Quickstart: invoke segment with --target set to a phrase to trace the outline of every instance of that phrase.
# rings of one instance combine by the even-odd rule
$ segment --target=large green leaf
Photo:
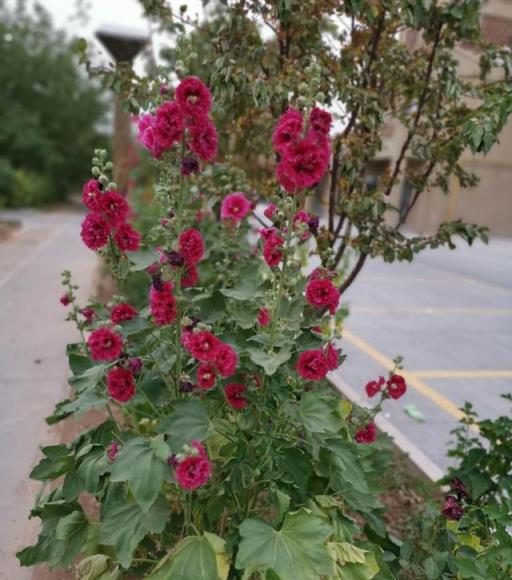
[[[246,349],[253,363],[264,368],[266,375],[272,376],[280,366],[287,362],[291,357],[291,352],[286,349],[282,349],[278,352],[269,353],[261,349],[252,347]]]
[[[141,437],[132,439],[125,444],[113,464],[111,476],[111,482],[129,482],[134,498],[144,511],[149,509],[155,501],[161,489],[164,478],[169,472],[169,468],[164,461],[162,447],[166,448],[168,456],[170,453],[161,435],[153,440]]]
[[[172,452],[180,452],[185,444],[189,444],[193,440],[204,441],[208,436],[212,428],[207,412],[203,405],[198,400],[190,400],[188,401],[179,401],[176,405],[172,413],[161,422],[157,429],[158,432],[165,433],[169,435],[168,443]]]
[[[43,447],[41,450],[45,456],[32,470],[29,477],[36,480],[43,481],[51,481],[71,470],[74,465],[73,453],[64,445]]]
[[[314,392],[307,392],[302,395],[300,406],[300,416],[305,428],[312,433],[333,432],[339,431],[343,427],[343,422],[339,414],[336,413],[336,408],[337,400],[332,398],[323,397]]]
[[[148,578],[147,580],[219,580],[220,576],[217,564],[217,559],[216,554],[212,545],[207,538],[199,536],[189,536],[178,543],[176,547],[169,553]]]
[[[139,271],[144,270],[153,263],[158,261],[158,255],[154,249],[146,249],[133,252],[125,252],[132,265],[130,269],[132,271]]]
[[[88,369],[81,374],[71,377],[68,381],[75,391],[82,391],[83,389],[96,387],[105,375],[105,371],[108,365],[104,364],[98,364]]]
[[[90,389],[86,388],[78,393],[78,395],[72,400],[65,400],[56,405],[54,413],[46,419],[47,424],[52,425],[66,418],[71,414],[76,413],[78,416],[91,409],[104,407],[107,403],[107,399],[98,394],[96,390],[92,388]]]
[[[98,490],[98,484],[101,476],[110,471],[111,467],[106,451],[100,447],[95,447],[87,454],[81,462],[76,472],[75,476],[80,478],[82,480],[84,488],[90,493],[95,494]]]
[[[371,580],[379,573],[379,567],[374,554],[366,550],[363,550],[353,545],[345,542],[339,543],[331,543],[328,545],[331,556],[335,564],[335,571],[334,575],[330,576],[328,580]]]
[[[235,287],[229,289],[225,288],[220,290],[223,295],[235,300],[244,301],[260,296],[262,292],[258,290],[261,283],[258,269],[251,266],[250,267],[243,269],[238,278],[239,282]]]
[[[161,533],[165,527],[169,514],[169,509],[163,495],[159,496],[149,509],[145,511],[136,503],[129,503],[125,497],[121,487],[117,486],[110,493],[105,505],[100,532],[100,540],[102,544],[113,546],[123,567],[128,568],[131,564],[133,552],[148,533]]]
[[[275,572],[281,580],[317,580],[322,575],[333,575],[333,564],[326,546],[326,540],[332,533],[332,528],[322,520],[303,508],[299,511],[286,517],[280,530],[275,529],[262,520],[254,518],[247,519],[240,525],[240,533],[242,537],[236,561],[237,568],[242,569],[252,566],[266,567]]]

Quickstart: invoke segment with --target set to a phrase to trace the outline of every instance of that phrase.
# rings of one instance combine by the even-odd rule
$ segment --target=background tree
[[[101,89],[82,74],[73,58],[71,43],[62,31],[55,29],[48,14],[41,5],[36,5],[33,13],[29,13],[24,2],[18,2],[13,10],[0,0],[0,52],[2,59],[0,76],[0,205],[31,205],[64,198],[73,189],[79,190],[84,178],[83,169],[90,156],[90,151],[102,141],[100,127],[105,117],[106,107],[102,100]]]
[[[441,224],[434,236],[405,237],[401,230],[419,197],[437,186],[447,193],[450,176],[455,176],[463,187],[477,182],[458,162],[465,149],[485,153],[493,146],[512,109],[512,94],[510,82],[511,59],[509,51],[485,43],[480,36],[480,0],[465,0],[448,2],[420,0],[351,0],[342,3],[329,0],[297,1],[286,0],[218,2],[205,23],[189,21],[184,10],[174,13],[166,0],[141,0],[148,15],[182,38],[176,48],[165,53],[173,65],[206,78],[215,91],[221,119],[225,111],[237,110],[236,121],[224,127],[231,147],[241,158],[256,145],[271,163],[272,153],[264,147],[276,117],[290,105],[299,105],[307,98],[334,107],[343,126],[335,140],[332,166],[327,185],[329,194],[327,225],[319,233],[325,266],[336,268],[350,247],[358,258],[341,287],[344,291],[353,281],[369,256],[383,256],[386,261],[410,259],[423,249],[444,244],[453,247],[453,236],[459,236],[470,243],[477,237],[487,240],[487,228],[455,222]],[[376,188],[369,188],[365,180],[368,163],[375,159],[381,148],[383,125],[394,118],[404,128],[400,154],[391,167],[381,177]],[[470,45],[480,56],[480,78],[476,81],[461,78],[453,48]],[[400,208],[391,201],[392,188],[406,176],[413,188],[407,206]],[[419,40],[412,50],[404,41],[404,32],[411,31]],[[273,173],[261,171],[264,162],[250,172],[262,182]],[[417,161],[415,173],[407,169],[407,158]],[[276,190],[271,180],[263,190]],[[466,98],[471,98],[475,106],[468,106]]]

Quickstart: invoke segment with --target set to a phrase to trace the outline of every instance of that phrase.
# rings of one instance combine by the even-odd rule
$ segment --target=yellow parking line
[[[405,314],[443,315],[472,315],[495,316],[512,316],[512,308],[459,308],[425,307],[372,307],[358,306],[350,308],[351,312],[357,313],[382,315]]]
[[[415,373],[407,371],[400,371],[400,374],[406,379],[408,386],[413,388],[431,401],[444,411],[458,420],[461,420],[465,415],[453,402],[429,386],[417,377]],[[357,336],[345,328],[343,332],[343,337],[364,353],[389,371],[393,369],[394,365],[393,361],[375,348],[363,339]],[[472,430],[478,431],[477,427],[472,427]]]
[[[454,379],[463,378],[471,379],[494,378],[512,378],[512,370],[469,370],[465,371],[451,370],[418,370],[412,372],[416,377],[427,378],[456,378]]]

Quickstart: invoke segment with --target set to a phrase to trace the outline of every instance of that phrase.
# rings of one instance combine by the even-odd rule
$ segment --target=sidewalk
[[[512,391],[512,357],[511,353],[512,319],[512,240],[492,240],[488,247],[480,243],[469,249],[461,243],[457,250],[438,249],[420,254],[413,263],[386,264],[380,260],[369,261],[361,274],[341,299],[351,308],[342,343],[348,359],[335,374],[347,384],[351,390],[365,398],[364,387],[368,381],[387,374],[391,367],[393,357],[399,354],[404,357],[405,373],[409,388],[405,397],[385,404],[383,416],[405,439],[407,443],[419,449],[431,464],[443,471],[449,464],[446,452],[451,430],[455,427],[460,416],[459,408],[466,401],[472,402],[482,418],[492,418],[510,412],[500,394]],[[404,412],[405,407],[412,404],[424,416],[424,422],[417,422]]]
[[[33,570],[20,568],[15,557],[15,552],[34,541],[39,527],[39,521],[27,519],[40,483],[28,481],[28,474],[40,455],[37,446],[54,443],[51,431],[44,422],[44,418],[51,413],[55,404],[68,394],[66,379],[68,373],[65,349],[67,343],[76,339],[76,329],[65,321],[66,310],[58,301],[64,290],[60,284],[60,272],[66,268],[72,271],[74,282],[80,286],[79,298],[83,303],[92,291],[98,262],[94,253],[85,248],[79,236],[79,228],[83,215],[76,210],[64,208],[48,212],[29,210],[0,211],[0,219],[19,219],[23,226],[0,245],[0,325],[2,329],[0,341],[0,386],[2,394],[2,404],[0,408],[0,462],[2,466],[2,493],[0,497],[2,524],[0,531],[0,578],[7,580],[23,580],[31,578]]]

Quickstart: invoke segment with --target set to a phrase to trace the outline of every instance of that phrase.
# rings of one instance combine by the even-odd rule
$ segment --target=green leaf
[[[119,485],[110,492],[105,505],[100,532],[100,540],[102,544],[113,546],[123,567],[128,568],[131,564],[133,552],[141,541],[149,532],[158,533],[162,532],[169,516],[169,509],[164,497],[160,495],[147,511],[142,510],[140,506],[135,503],[129,503],[124,496],[123,490]]]
[[[50,446],[42,448],[41,450],[45,456],[34,468],[28,476],[32,479],[40,481],[51,481],[71,470],[74,465],[74,460],[72,452],[68,450],[65,445],[59,445],[55,446]]]
[[[145,250],[141,250],[134,252],[126,252],[126,255],[132,264],[132,266],[130,269],[132,272],[144,270],[149,266],[154,263],[158,261],[158,256],[154,249],[147,249]]]
[[[347,542],[332,542],[327,545],[332,558],[337,562],[342,565],[349,563],[365,563],[367,551]]]
[[[276,353],[277,352],[268,353],[261,349],[251,347],[246,349],[253,363],[263,368],[266,374],[270,376],[274,374],[280,366],[287,362],[290,359],[291,355],[290,351],[283,349]]]
[[[240,327],[244,329],[252,328],[256,322],[259,310],[256,306],[249,305],[245,302],[241,303],[236,302],[231,307],[231,312],[235,320]]]
[[[56,528],[56,536],[57,540],[61,540],[66,542],[66,550],[74,554],[78,554],[87,537],[89,525],[88,521],[82,510],[77,510],[62,518],[59,522]]]
[[[157,567],[154,572],[147,577],[147,580],[219,580],[219,574],[217,564],[216,554],[211,544],[205,537],[197,536],[190,536],[181,540],[177,545],[162,561]]]
[[[95,494],[98,490],[98,484],[101,476],[110,471],[111,466],[104,448],[96,448],[86,456],[80,464],[76,472],[76,476],[80,477],[83,482],[84,488],[90,493]]]
[[[225,296],[235,300],[244,301],[258,297],[262,295],[262,292],[258,290],[261,283],[258,269],[251,266],[242,270],[238,278],[240,281],[235,287],[227,289],[225,288],[219,291]]]
[[[85,389],[92,389],[96,387],[98,383],[102,380],[105,374],[105,371],[108,365],[104,364],[99,364],[88,369],[80,375],[71,377],[68,381],[75,391],[81,391]]]
[[[305,428],[312,433],[335,432],[339,431],[343,426],[343,422],[340,416],[335,413],[337,399],[319,396],[316,392],[305,392],[301,398],[299,414]]]
[[[172,452],[180,452],[185,444],[189,445],[192,440],[204,441],[210,433],[212,428],[208,415],[202,403],[196,400],[191,400],[187,401],[178,401],[172,413],[159,424],[157,431],[161,433],[167,433],[169,436],[168,443]]]
[[[101,554],[95,554],[80,561],[77,566],[77,575],[76,580],[113,580],[119,576],[115,576],[109,572],[109,563],[110,559],[107,555]]]
[[[434,580],[439,577],[440,571],[435,560],[431,557],[428,557],[425,561],[425,573],[428,579],[429,580]]]
[[[134,498],[145,512],[152,506],[159,494],[165,477],[169,472],[169,468],[158,455],[150,439],[140,437],[129,440],[122,448],[112,467],[111,482],[129,482]]]
[[[240,543],[236,563],[237,568],[241,569],[251,566],[258,566],[270,568],[279,576],[280,580],[317,580],[322,575],[330,575],[334,571],[325,542],[332,533],[330,526],[304,508],[286,517],[280,530],[275,529],[262,520],[254,518],[244,520],[239,529],[242,539]]]
[[[63,401],[57,405],[52,415],[46,418],[47,424],[52,425],[57,423],[70,415],[75,413],[79,416],[92,409],[104,407],[107,402],[106,398],[97,393],[96,389],[83,389],[74,399]]]
[[[380,569],[374,554],[370,552],[366,552],[364,555],[364,562],[352,562],[354,563],[347,562],[343,564],[339,561],[336,562],[336,574],[328,579],[330,580],[370,580],[378,574]]]

